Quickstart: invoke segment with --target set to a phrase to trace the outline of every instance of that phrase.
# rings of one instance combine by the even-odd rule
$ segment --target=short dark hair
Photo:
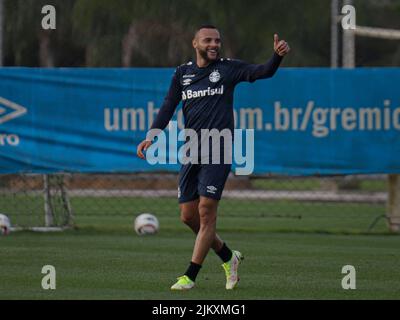
[[[194,34],[196,36],[198,32],[202,29],[218,29],[217,27],[211,24],[202,24],[204,25],[200,25],[196,30]]]
[[[199,26],[196,31],[200,31],[199,30],[204,28],[207,29],[217,29],[217,27],[213,25],[209,24],[204,24],[200,26]]]

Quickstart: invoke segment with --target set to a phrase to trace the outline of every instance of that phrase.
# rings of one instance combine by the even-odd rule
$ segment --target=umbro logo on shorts
[[[206,189],[207,187],[207,192],[214,194],[215,194],[215,193],[217,190],[218,189],[214,186],[207,186]]]

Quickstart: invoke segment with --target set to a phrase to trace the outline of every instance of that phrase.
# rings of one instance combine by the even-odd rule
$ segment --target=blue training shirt
[[[150,129],[159,129],[164,130],[172,117],[179,102],[182,101],[185,128],[189,128],[198,132],[202,129],[217,129],[221,131],[227,129],[233,131],[234,127],[233,102],[234,89],[237,84],[244,81],[250,82],[254,82],[255,80],[268,78],[273,76],[278,68],[282,59],[283,58],[275,53],[269,61],[264,64],[251,64],[238,60],[221,58],[202,68],[198,67],[196,63],[192,62],[177,67],[173,76],[168,93],[165,98],[158,114]]]

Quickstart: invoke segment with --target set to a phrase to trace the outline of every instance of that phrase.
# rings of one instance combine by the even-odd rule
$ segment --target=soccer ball
[[[158,220],[153,214],[147,213],[143,213],[136,217],[134,224],[134,228],[137,234],[140,235],[154,234],[158,232],[159,228],[159,224]]]
[[[0,214],[0,234],[3,235],[8,235],[10,231],[11,224],[9,219],[6,215],[2,214]]]

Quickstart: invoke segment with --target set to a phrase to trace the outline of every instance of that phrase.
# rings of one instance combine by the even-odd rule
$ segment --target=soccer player
[[[220,58],[221,40],[220,34],[217,28],[211,25],[203,25],[196,31],[192,44],[196,52],[196,61],[187,63],[177,67],[173,76],[168,93],[151,128],[164,130],[172,117],[178,104],[182,100],[185,128],[193,129],[198,133],[203,129],[231,130],[233,136],[234,123],[233,108],[233,95],[235,86],[242,81],[253,82],[258,79],[265,79],[273,76],[278,68],[282,59],[290,50],[289,45],[283,40],[279,40],[278,35],[274,34],[274,56],[264,64],[249,64],[242,61]],[[179,183],[178,194],[182,222],[189,226],[197,236],[190,264],[186,271],[170,289],[175,290],[187,290],[194,287],[197,275],[210,248],[212,248],[221,259],[226,278],[226,289],[233,289],[239,280],[238,273],[238,267],[243,257],[239,251],[231,250],[216,232],[217,207],[227,178],[231,168],[231,163],[190,163],[182,165],[179,175]],[[152,143],[153,136],[149,136],[137,146],[137,154],[140,158],[145,159],[143,151],[147,150]]]

